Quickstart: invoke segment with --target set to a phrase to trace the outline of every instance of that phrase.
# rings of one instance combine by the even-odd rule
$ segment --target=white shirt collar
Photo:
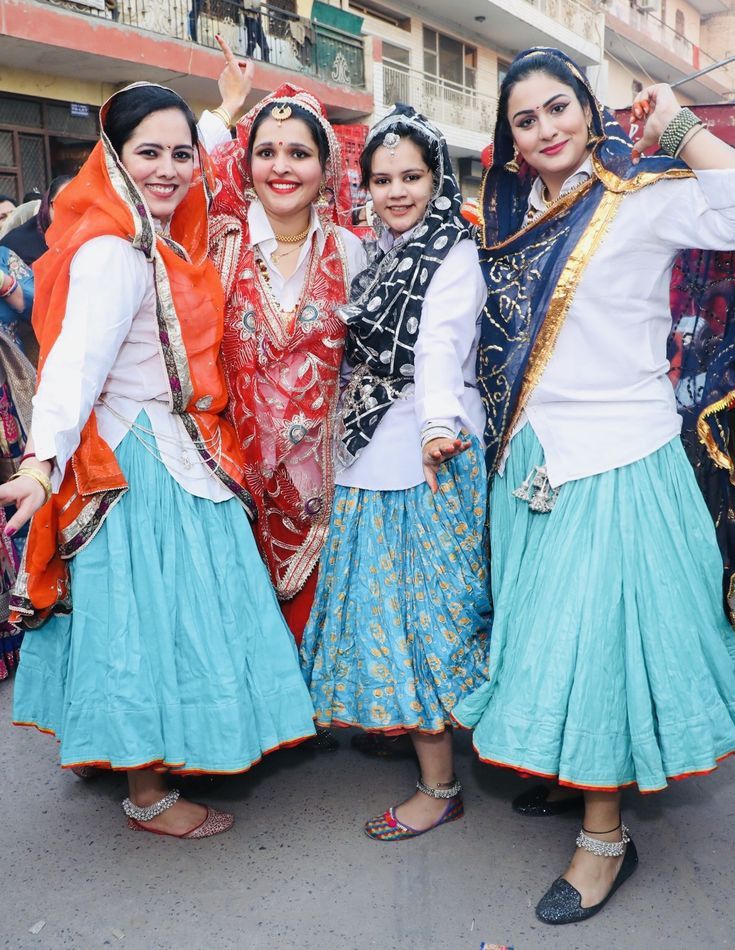
[[[261,202],[253,199],[248,212],[248,225],[251,245],[262,245],[261,250],[271,253],[276,249],[277,243],[274,231]],[[312,235],[316,233],[319,250],[323,249],[326,238],[320,217],[312,206],[310,214],[310,225],[305,246],[309,246]]]
[[[378,241],[378,245],[385,253],[389,250],[397,243],[406,243],[411,237],[416,229],[419,225],[417,224],[407,232],[405,232],[396,237],[388,228],[383,229]]]
[[[587,179],[593,175],[593,170],[592,157],[589,155],[576,171],[565,180],[560,191],[559,197],[563,196],[577,187]],[[545,211],[547,206],[542,197],[543,191],[545,186],[541,177],[537,177],[533,184],[528,200],[528,204],[529,210],[538,211]]]

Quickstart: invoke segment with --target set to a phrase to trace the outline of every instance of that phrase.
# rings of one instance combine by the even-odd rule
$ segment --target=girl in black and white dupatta
[[[398,106],[370,132],[360,165],[380,223],[372,263],[353,283],[351,304],[342,309],[347,328],[346,360],[352,374],[341,403],[337,456],[341,470],[313,608],[302,646],[302,662],[320,725],[348,725],[388,736],[409,732],[421,766],[417,791],[405,802],[366,824],[367,835],[380,840],[401,841],[463,816],[461,789],[454,772],[450,726],[452,709],[463,693],[484,681],[490,614],[487,586],[485,530],[485,475],[482,443],[484,413],[475,385],[477,321],[487,294],[470,231],[459,215],[461,199],[442,134],[410,107]]]

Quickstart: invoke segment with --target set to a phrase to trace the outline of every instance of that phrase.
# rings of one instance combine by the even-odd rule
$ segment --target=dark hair
[[[323,171],[329,158],[329,145],[326,133],[318,119],[308,110],[290,101],[291,114],[290,118],[298,119],[304,122],[308,128],[313,140],[317,147],[319,160]],[[248,164],[252,164],[253,149],[258,129],[265,119],[271,116],[273,109],[282,104],[275,102],[260,111],[252,125],[248,142],[248,150],[247,154]]]
[[[0,203],[9,202],[16,206],[17,206],[17,202],[15,199],[8,195],[0,193]]]
[[[432,152],[429,141],[413,127],[407,123],[399,122],[390,126],[389,131],[394,132],[402,139],[406,138],[415,144],[421,153],[422,159],[428,168],[436,173],[432,160]],[[361,187],[367,189],[369,185],[373,156],[378,147],[382,145],[383,135],[379,133],[370,140],[363,150],[360,156]]]
[[[25,193],[21,203],[25,204],[30,202],[39,200],[43,196],[38,188],[33,188]]]
[[[497,112],[496,142],[501,129],[512,137],[510,122],[508,116],[508,101],[513,88],[521,81],[536,73],[542,73],[552,77],[571,88],[583,109],[589,106],[589,93],[583,82],[573,74],[569,67],[562,59],[550,52],[539,51],[527,56],[522,55],[511,64],[501,84]]]
[[[178,109],[185,117],[191,134],[192,144],[196,146],[198,140],[196,120],[191,110],[181,97],[170,89],[152,85],[144,85],[125,90],[113,97],[103,121],[103,129],[117,155],[121,155],[122,148],[131,137],[138,125],[150,114],[169,109]]]
[[[51,205],[57,195],[63,186],[72,181],[74,176],[68,175],[60,175],[53,179],[51,183],[41,199],[41,203],[37,213],[37,220],[38,228],[44,235],[51,223]]]

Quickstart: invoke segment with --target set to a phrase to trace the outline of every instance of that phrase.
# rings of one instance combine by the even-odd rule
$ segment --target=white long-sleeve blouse
[[[543,448],[551,486],[624,466],[652,454],[681,432],[681,421],[668,375],[667,340],[671,330],[670,285],[673,262],[680,250],[688,247],[716,250],[735,249],[735,170],[696,172],[696,178],[664,180],[626,195],[600,244],[585,267],[550,360],[524,411]],[[540,185],[531,192],[530,205],[541,209]],[[589,174],[590,166],[586,162],[572,178],[575,185],[581,172]]]
[[[475,243],[467,238],[455,245],[435,272],[425,296],[414,356],[414,384],[406,388],[402,397],[392,404],[379,423],[371,440],[354,462],[337,475],[338,485],[381,491],[407,489],[424,482],[421,448],[421,433],[429,426],[457,433],[464,429],[482,440],[485,418],[482,402],[476,386],[476,355],[479,336],[479,318],[487,293]],[[381,246],[386,250],[394,243],[387,231],[381,238]]]

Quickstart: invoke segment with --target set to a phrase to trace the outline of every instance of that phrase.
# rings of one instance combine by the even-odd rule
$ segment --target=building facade
[[[185,97],[195,111],[218,102],[216,79],[223,66],[214,36],[219,33],[226,37],[240,56],[251,55],[256,65],[251,104],[283,82],[293,82],[312,91],[325,103],[331,118],[342,123],[356,122],[372,113],[373,99],[364,38],[299,16],[295,0],[250,4],[237,0],[31,0],[0,0],[0,191],[18,199],[33,188],[43,190],[55,175],[77,171],[98,136],[98,108],[115,89],[141,79],[169,85]]]
[[[237,0],[0,0],[0,191],[18,198],[33,188],[42,190],[56,174],[74,172],[96,141],[99,106],[112,91],[129,82],[144,79],[172,86],[198,111],[217,100],[216,79],[223,63],[214,36],[223,34],[239,55],[253,57],[256,67],[251,103],[286,81],[311,89],[324,102],[334,123],[367,124],[383,116],[397,100],[410,103],[442,127],[466,193],[474,193],[480,180],[480,153],[492,138],[499,84],[515,53],[533,44],[561,47],[586,71],[599,97],[611,107],[627,107],[638,89],[652,81],[676,82],[735,51],[735,0],[460,0]],[[732,95],[735,71],[721,69],[684,85],[679,94],[688,102],[721,102]]]

